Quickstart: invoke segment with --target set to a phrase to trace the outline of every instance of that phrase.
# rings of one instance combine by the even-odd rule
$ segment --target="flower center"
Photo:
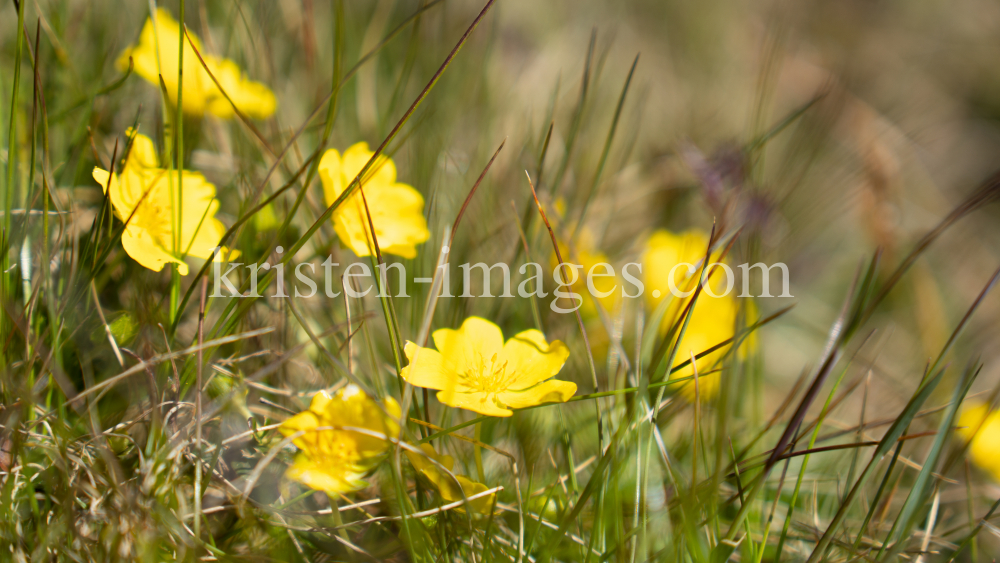
[[[498,355],[494,353],[488,363],[481,354],[479,358],[478,365],[474,365],[469,368],[464,376],[464,383],[475,391],[484,394],[480,402],[485,402],[489,395],[496,395],[506,390],[509,385],[509,379],[506,371],[508,360],[498,364]]]

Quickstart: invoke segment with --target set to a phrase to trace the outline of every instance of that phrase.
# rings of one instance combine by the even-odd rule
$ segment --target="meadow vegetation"
[[[1000,73],[992,45],[1000,29],[1000,8],[987,2],[751,4],[728,1],[339,0],[104,2],[73,0],[15,0],[0,4],[0,305],[0,559],[14,561],[690,561],[986,561],[1000,551],[1000,427],[998,374],[997,227]],[[462,275],[459,264],[509,265],[511,298],[499,276]],[[319,287],[307,298],[287,284],[304,264]],[[740,276],[756,263],[784,265],[768,279]],[[374,273],[361,293],[347,265],[358,262]],[[712,263],[737,271],[733,292]]]

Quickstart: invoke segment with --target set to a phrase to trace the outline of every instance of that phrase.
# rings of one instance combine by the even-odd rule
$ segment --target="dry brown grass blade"
[[[276,158],[277,155],[264,136],[250,120],[246,115],[235,103],[226,91],[208,66],[198,48],[195,44],[190,35],[186,24],[181,22],[184,34],[188,41],[189,45],[193,50],[205,72],[209,75],[213,82],[229,103],[243,124],[249,128],[271,156]]]
[[[457,215],[452,227],[450,239],[454,241],[456,232],[462,218],[477,189],[506,143],[507,137],[501,143],[477,179],[463,203],[462,207]]]

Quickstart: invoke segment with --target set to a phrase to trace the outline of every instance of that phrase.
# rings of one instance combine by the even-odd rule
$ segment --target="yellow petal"
[[[387,416],[396,421],[402,421],[402,411],[400,406],[396,400],[392,396],[387,396],[383,401],[383,403]],[[398,424],[392,436],[398,437],[399,431]]]
[[[343,244],[354,252],[357,256],[362,257],[371,256],[375,244],[369,241],[369,228],[367,216],[363,207],[363,202],[356,193],[343,202],[333,215],[335,231]],[[332,205],[334,199],[327,203]]]
[[[221,240],[226,231],[225,226],[217,219],[213,217],[206,217],[204,222],[198,229],[196,235],[192,238],[186,235],[185,242],[185,247],[186,255],[204,259],[213,259],[215,248],[218,247]],[[239,256],[238,251],[234,251],[234,255],[230,256],[230,260],[233,260]]]
[[[404,453],[417,470],[426,476],[433,483],[437,485],[442,470],[429,460],[434,460],[449,471],[452,471],[454,464],[454,457],[444,454],[438,454],[430,444],[420,444],[419,449],[424,453],[421,455],[404,448]]]
[[[969,458],[978,466],[991,474],[995,480],[1000,481],[1000,414],[989,411],[989,405],[982,403],[975,403],[970,407],[964,410],[958,419],[958,426],[962,427],[957,432],[965,439],[972,438],[968,453]]]
[[[109,185],[110,173],[107,171],[97,167],[95,167],[92,172],[92,176],[97,183],[101,186],[104,193],[107,193]]]
[[[404,184],[380,184],[373,183],[364,185],[364,195],[367,199],[377,239],[381,252],[411,258],[416,256],[416,246],[428,240],[430,235],[423,213],[424,203],[423,197],[416,189]],[[358,218],[367,222],[367,216]]]
[[[306,410],[295,415],[285,420],[278,428],[281,433],[287,437],[292,435],[300,431],[310,431],[321,426],[320,414],[311,410]]]
[[[420,387],[441,390],[453,387],[453,382],[457,379],[458,374],[448,369],[442,355],[433,349],[421,347],[412,342],[407,341],[403,351],[410,363],[401,370],[401,375],[408,383]]]
[[[146,175],[140,174],[127,161],[124,172],[116,172],[112,178],[108,171],[95,167],[92,173],[92,177],[101,187],[103,192],[109,195],[116,215],[124,221],[130,217],[138,204],[148,199]]]
[[[642,258],[645,290],[644,290],[648,303],[652,307],[671,294],[669,283],[670,272],[676,266],[682,263],[692,264],[697,268],[704,259],[708,247],[709,237],[704,231],[693,229],[679,234],[675,234],[664,230],[656,231],[648,240]],[[690,273],[686,267],[680,265],[674,273],[673,281],[676,288],[681,291],[689,291],[696,286],[700,270]],[[659,292],[654,297],[654,290]],[[713,260],[719,256],[717,252]]]
[[[278,429],[286,437],[291,436],[299,432],[305,433],[301,436],[292,441],[299,449],[306,450],[312,448],[319,438],[317,432],[312,431],[322,425],[319,416],[311,410],[306,410],[284,421]]]
[[[385,438],[398,438],[400,409],[397,403],[388,397],[382,405],[378,404],[355,385],[350,384],[338,391],[331,400],[324,405],[319,417],[321,426],[331,426],[361,428],[372,432],[336,431],[323,436],[330,441],[338,441],[349,446],[347,457],[363,466],[371,466],[370,461],[385,454],[391,445]]]
[[[122,243],[126,253],[141,265],[154,271],[161,271],[165,263],[176,263],[179,275],[187,275],[189,271],[185,263],[164,250],[160,244],[150,236],[148,231],[128,225],[122,235]]]
[[[228,59],[220,59],[205,57],[206,65],[215,77],[225,94],[221,92],[208,75],[212,90],[207,107],[208,111],[221,118],[226,119],[233,117],[235,113],[232,107],[233,103],[247,116],[255,118],[266,118],[274,113],[277,103],[274,94],[263,84],[252,81],[245,77],[236,63]],[[228,94],[229,100],[225,99]]]
[[[360,476],[374,468],[386,455],[392,443],[399,435],[399,419],[401,411],[395,400],[388,398],[380,405],[365,394],[360,388],[352,384],[346,386],[331,396],[323,392],[314,396],[309,410],[300,413],[285,421],[279,428],[283,435],[292,436],[300,432],[305,433],[295,438],[294,443],[311,462],[327,464],[335,468],[338,473],[349,472]]]
[[[155,28],[152,19],[147,19],[136,45],[124,51],[116,64],[120,70],[126,70],[129,56],[133,59],[135,72],[150,83],[158,85],[158,77],[162,72],[165,81],[173,79],[176,89],[176,81],[178,65],[177,55],[178,49],[178,35],[179,29],[176,22],[162,7],[155,12],[156,23]],[[173,52],[173,57],[169,56],[169,52]]]
[[[286,472],[286,476],[311,488],[329,493],[345,493],[360,490],[369,485],[362,478],[363,474],[352,471],[350,468],[334,463],[330,459],[324,458],[315,460],[304,454],[299,453]]]
[[[349,248],[359,257],[365,257],[371,254],[367,240],[367,217],[363,211],[361,199],[355,195],[341,203],[332,216],[336,233],[343,244]],[[344,167],[344,163],[338,151],[331,149],[325,152],[319,166],[320,176],[324,189],[324,195],[327,206],[333,205],[352,180],[353,176],[348,178]]]
[[[142,204],[149,206],[165,206],[168,211],[171,205],[169,194],[170,183],[167,178],[168,170],[156,168],[158,161],[154,145],[148,137],[140,134],[132,134],[133,130],[129,128],[126,134],[132,138],[132,143],[122,170],[117,172],[109,195],[113,204],[122,217],[128,217],[136,207]]]
[[[343,184],[342,163],[339,152],[334,149],[329,149],[323,154],[318,168],[324,189],[325,198],[328,206],[332,204],[343,191],[345,187]]]
[[[215,198],[215,186],[207,181],[200,173],[184,171],[182,175],[182,209],[180,218],[182,223],[181,250],[184,254],[204,259],[211,258],[225,231],[224,225],[214,217],[219,207],[219,202]]]
[[[359,142],[348,148],[342,156],[334,149],[327,150],[320,164],[320,172],[325,174],[330,182],[329,188],[325,189],[329,205],[350,185],[374,154],[365,142]],[[396,178],[396,170],[393,161],[384,155],[380,155],[369,170],[362,182],[365,187],[380,185],[386,186],[395,184]]]
[[[416,256],[416,246],[426,241],[430,237],[423,214],[423,197],[414,188],[401,184],[366,184],[363,188],[364,200],[360,190],[342,203],[333,216],[336,231],[341,241],[359,256],[369,256],[377,241],[380,252],[411,258]],[[337,197],[327,197],[327,204],[331,206]],[[370,236],[371,225],[376,233],[373,241]],[[341,185],[346,187],[350,180],[345,178]],[[367,212],[364,205],[366,200],[368,205]]]
[[[141,134],[135,134],[133,137],[133,129],[129,128],[126,132],[126,135],[132,137],[132,140],[127,157],[128,166],[139,166],[145,168],[157,168],[159,164],[157,152],[155,146],[150,138]]]
[[[498,326],[491,322],[482,318],[473,316],[466,319],[458,330],[441,329],[434,332],[432,336],[437,349],[442,355],[448,368],[457,373],[465,373],[471,369],[479,369],[483,363],[490,364],[494,355],[499,355],[502,351],[504,344],[502,332]]]
[[[737,352],[740,359],[745,359],[750,354],[758,348],[759,338],[757,329],[747,335],[743,336],[743,340]],[[752,299],[743,299],[741,302],[744,308],[745,328],[748,328],[760,320],[757,307]]]
[[[978,466],[996,475],[1000,473],[1000,444],[997,440],[1000,436],[997,428],[997,424],[994,422],[989,429],[984,428],[981,432],[984,435],[975,437],[969,449],[969,457]]]
[[[453,502],[469,498],[475,495],[489,490],[489,487],[481,483],[475,482],[462,475],[456,475],[456,479],[460,485],[463,495],[457,495],[450,491],[449,492],[450,499],[442,493],[442,496],[446,501]],[[482,514],[488,514],[494,503],[495,493],[490,494],[467,502],[467,506],[475,512]],[[455,508],[461,512],[465,512],[462,506]]]
[[[347,183],[352,182],[375,153],[371,150],[366,142],[359,142],[348,148],[343,154],[343,174]],[[392,184],[396,182],[396,169],[393,161],[384,155],[380,155],[378,159],[374,162],[362,180],[365,185]]]
[[[436,394],[439,401],[449,406],[466,409],[483,415],[501,417],[508,417],[514,414],[510,410],[500,407],[494,402],[493,398],[484,393],[473,393],[457,391],[441,391]]]
[[[576,393],[577,385],[572,382],[552,379],[520,391],[509,390],[499,395],[499,400],[510,408],[516,409],[548,403],[564,403]]]
[[[148,19],[140,35],[138,44],[124,52],[118,63],[120,67],[127,66],[127,56],[132,55],[135,67],[135,72],[159,90],[161,75],[171,103],[176,103],[177,82],[179,66],[180,28],[179,24],[166,9],[158,8],[155,14],[156,22],[155,29],[152,21]],[[190,114],[200,114],[204,112],[206,93],[204,81],[207,77],[193,49],[185,37],[184,44],[184,73],[183,112]],[[192,34],[192,38],[199,52],[205,53],[199,39]]]
[[[159,200],[158,185],[160,175],[152,174],[140,174],[126,164],[126,169],[120,174],[115,174],[111,181],[108,196],[116,212],[121,219],[135,225],[141,224],[142,220],[136,221],[134,216],[138,206],[145,203],[148,209],[151,203]]]
[[[459,501],[489,489],[485,485],[472,481],[465,476],[449,474],[453,469],[454,460],[451,456],[437,454],[429,444],[422,444],[420,448],[424,456],[404,449],[404,452],[416,470],[428,480],[439,492],[443,500],[447,503]],[[468,504],[476,513],[488,513],[493,504],[494,493],[481,498],[472,500]],[[429,460],[436,460],[448,471],[446,472]],[[455,509],[464,512],[463,506]]]
[[[961,437],[967,440],[977,432],[987,419],[989,415],[989,406],[985,403],[981,403],[977,402],[969,405],[963,410],[959,416],[957,424],[959,428],[957,431]]]
[[[221,246],[219,252],[213,259],[213,261],[222,262],[235,260],[241,256],[241,252],[237,250],[229,248],[225,246]]]
[[[424,198],[417,190],[410,186],[402,183],[382,184],[371,182],[363,186],[364,192],[374,219],[386,219],[398,216],[411,221],[413,215],[422,213],[424,205]],[[387,230],[382,233],[376,233],[391,236],[391,232]],[[380,226],[376,225],[377,232]]]
[[[698,298],[674,359],[674,367],[690,360],[692,352],[697,355],[732,338],[735,333],[735,324],[738,304],[733,296],[714,298],[704,294]],[[699,394],[702,400],[709,400],[717,396],[719,388],[719,373],[704,375],[719,366],[729,349],[728,345],[697,359],[696,366],[701,377],[699,383]],[[695,392],[693,382],[683,383],[680,394],[689,401],[694,401]],[[671,378],[693,377],[694,371],[689,365],[671,374]]]
[[[396,243],[384,248],[380,248],[381,252],[385,254],[390,254],[409,259],[415,258],[417,254],[416,246],[412,244],[402,244]]]
[[[555,376],[562,368],[569,355],[569,350],[563,343],[557,340],[549,344],[542,333],[534,329],[521,332],[510,339],[504,344],[500,357],[500,364],[507,362],[506,371],[512,378],[508,384],[511,390],[522,390]]]

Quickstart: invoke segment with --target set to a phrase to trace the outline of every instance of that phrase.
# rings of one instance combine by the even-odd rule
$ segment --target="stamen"
[[[482,354],[478,354],[478,366],[470,367],[467,373],[462,376],[466,384],[473,389],[486,395],[480,401],[485,401],[489,395],[496,395],[505,391],[513,381],[508,378],[506,370],[510,361],[506,360],[498,366],[498,354],[494,353],[490,359],[490,363],[488,367]]]

